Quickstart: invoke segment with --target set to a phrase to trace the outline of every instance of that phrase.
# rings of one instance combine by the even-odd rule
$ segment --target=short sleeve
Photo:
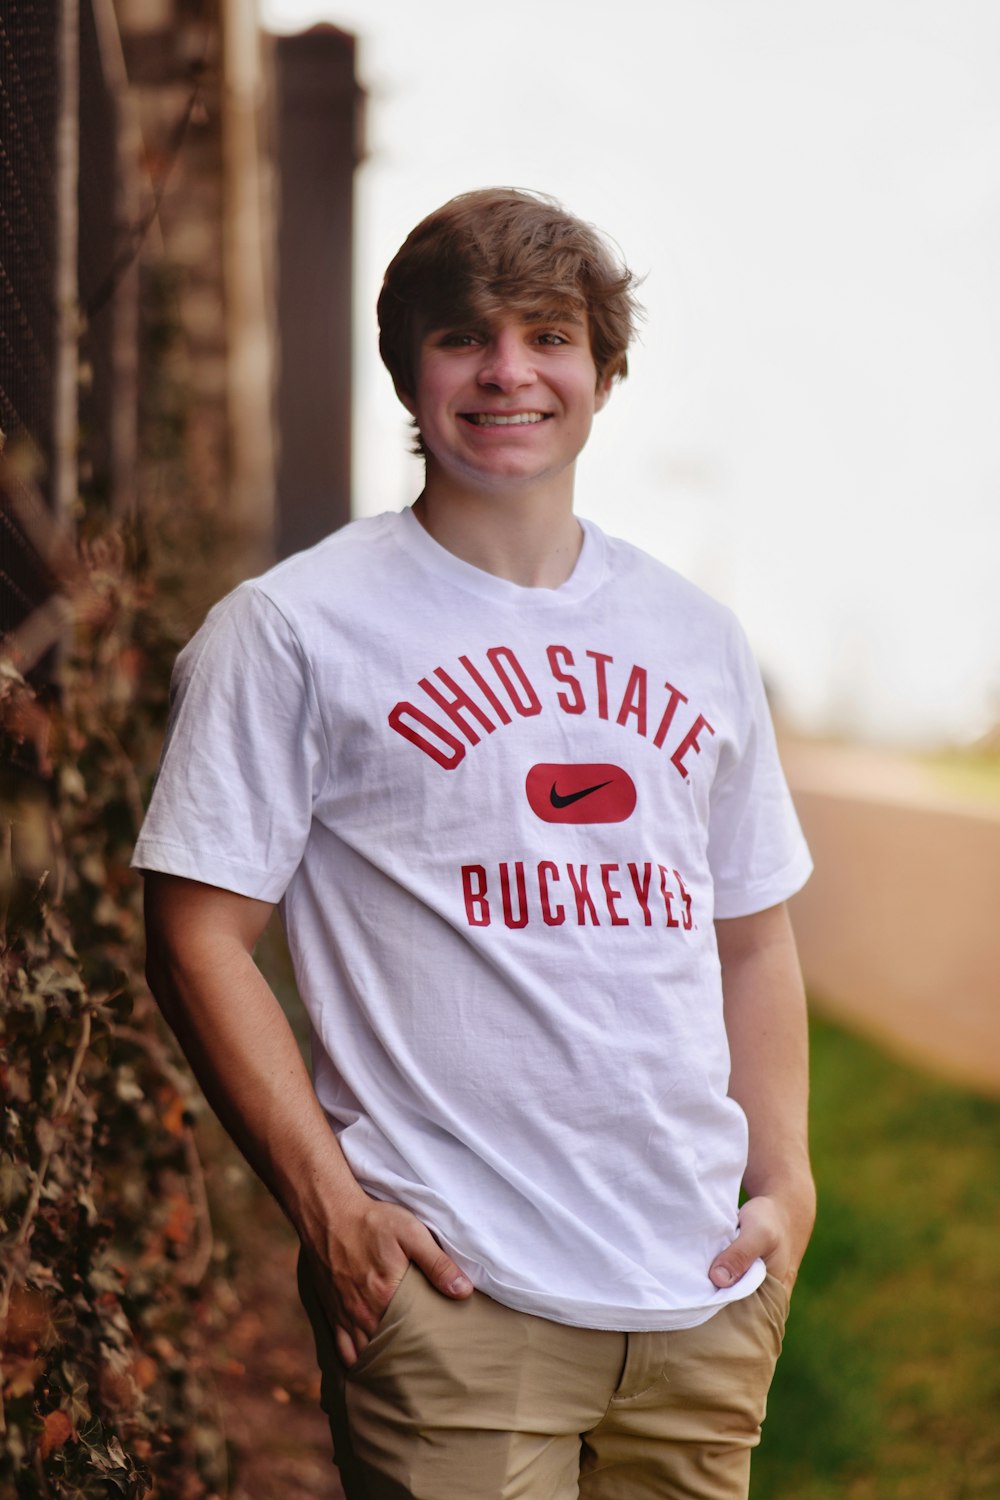
[[[279,901],[302,858],[311,824],[313,801],[325,778],[328,761],[324,734],[311,673],[296,634],[274,604],[253,584],[244,584],[215,607],[177,661],[171,683],[171,708],[164,747],[151,801],[133,857],[134,867],[184,876],[262,900]]]
[[[733,619],[730,658],[734,696],[739,706],[735,737],[722,751],[712,790],[709,826],[709,860],[715,888],[715,917],[726,918],[749,915],[790,898],[807,880],[812,870],[812,863],[781,767],[771,717],[760,673],[742,630]]]

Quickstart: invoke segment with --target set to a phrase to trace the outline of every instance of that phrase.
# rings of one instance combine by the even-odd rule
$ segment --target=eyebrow
[[[436,322],[426,327],[419,337],[421,341],[460,331],[490,333],[496,325],[495,320],[473,316],[466,318],[459,317]],[[586,326],[583,318],[567,308],[546,310],[530,309],[521,314],[520,321],[523,326],[530,327],[558,324],[567,325],[581,330]]]
[[[583,321],[581,317],[567,309],[555,309],[547,311],[532,310],[524,313],[521,320],[524,324],[529,325],[548,323],[560,323],[583,327]]]

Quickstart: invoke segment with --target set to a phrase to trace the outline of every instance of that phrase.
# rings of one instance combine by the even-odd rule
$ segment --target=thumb
[[[443,1250],[430,1233],[427,1229],[409,1249],[409,1256],[436,1289],[445,1295],[455,1299],[462,1299],[470,1296],[474,1289],[472,1282]]]
[[[753,1263],[765,1253],[764,1236],[741,1230],[732,1242],[714,1260],[709,1270],[709,1278],[717,1288],[726,1289],[739,1281]]]

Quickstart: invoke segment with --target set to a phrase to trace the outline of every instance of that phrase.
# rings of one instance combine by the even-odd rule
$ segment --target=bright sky
[[[420,489],[420,471],[407,455],[405,416],[377,359],[374,305],[383,269],[411,226],[449,196],[472,187],[507,183],[546,190],[612,234],[644,281],[647,321],[628,379],[599,418],[578,470],[578,510],[671,563],[738,611],[786,718],[810,731],[909,744],[970,739],[1000,719],[1000,47],[1000,4],[985,0],[509,0],[500,10],[441,0],[261,0],[265,25],[291,31],[323,18],[358,35],[360,80],[368,92],[368,159],[358,176],[356,510],[366,514],[408,503]]]

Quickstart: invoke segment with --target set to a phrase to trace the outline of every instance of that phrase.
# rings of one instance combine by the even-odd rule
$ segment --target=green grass
[[[997,1288],[1000,1270],[1000,1104],[926,1077],[821,1020],[813,1028],[813,1156],[821,1198],[816,1234],[801,1271],[761,1446],[754,1458],[751,1500],[963,1500],[1000,1496],[1000,1299]]]

